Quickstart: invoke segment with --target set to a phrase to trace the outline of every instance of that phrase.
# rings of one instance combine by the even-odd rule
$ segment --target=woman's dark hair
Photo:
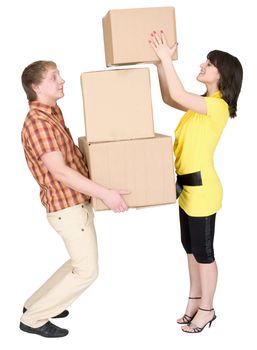
[[[242,66],[239,60],[234,56],[226,52],[218,50],[214,50],[208,53],[207,58],[218,70],[220,74],[220,78],[218,86],[219,89],[222,94],[222,98],[228,103],[230,116],[232,118],[236,117],[237,105],[237,101],[241,90],[243,75],[243,71]]]

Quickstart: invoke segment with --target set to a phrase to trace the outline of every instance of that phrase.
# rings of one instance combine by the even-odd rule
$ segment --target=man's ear
[[[40,91],[40,87],[38,85],[32,84],[31,86],[35,93],[38,94]]]

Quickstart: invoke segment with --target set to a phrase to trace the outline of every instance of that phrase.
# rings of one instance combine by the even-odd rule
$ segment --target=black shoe
[[[47,323],[40,327],[36,328],[31,327],[26,325],[21,322],[20,323],[20,329],[25,332],[36,334],[44,337],[51,338],[63,337],[67,335],[70,332],[66,329],[64,329],[57,326],[48,321]]]
[[[199,327],[193,323],[191,321],[188,325],[190,330],[186,330],[182,328],[182,331],[188,333],[198,333],[202,332],[205,327],[209,324],[209,328],[211,327],[212,323],[217,317],[213,308],[211,309],[204,309],[199,307],[199,310],[209,312],[214,312],[214,314],[211,320],[208,321],[203,327]]]
[[[68,316],[69,315],[69,311],[68,310],[64,310],[64,311],[57,315],[51,318],[64,318]],[[24,314],[27,310],[24,306],[23,311]]]

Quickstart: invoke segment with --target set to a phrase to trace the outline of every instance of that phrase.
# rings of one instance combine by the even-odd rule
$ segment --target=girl
[[[175,133],[174,153],[176,159],[175,163],[177,175],[177,190],[179,197],[179,209],[182,244],[187,254],[190,282],[189,299],[184,316],[177,320],[184,332],[193,333],[201,332],[207,324],[211,325],[216,318],[213,306],[213,300],[217,282],[217,267],[214,255],[213,244],[216,212],[220,209],[222,200],[222,186],[214,167],[213,156],[216,146],[229,117],[236,117],[238,95],[241,89],[243,74],[242,66],[237,58],[225,52],[217,50],[211,51],[207,56],[206,62],[200,65],[201,69],[196,79],[205,85],[206,91],[203,96],[196,95],[185,90],[174,68],[171,58],[177,47],[176,43],[171,49],[167,44],[163,30],[159,34],[152,32],[149,42],[159,59],[157,66],[158,74],[163,101],[170,106],[186,112],[177,127]]]

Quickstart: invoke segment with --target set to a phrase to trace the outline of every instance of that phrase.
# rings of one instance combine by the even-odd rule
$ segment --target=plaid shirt
[[[88,171],[82,154],[77,146],[75,145],[69,130],[65,125],[61,110],[58,106],[53,107],[39,103],[37,100],[30,103],[30,110],[25,120],[22,131],[22,142],[28,166],[33,175],[40,187],[40,197],[43,204],[46,208],[47,212],[53,212],[88,201],[89,197],[81,193],[75,191],[55,179],[48,170],[41,159],[42,155],[49,152],[57,151],[61,152],[67,166],[77,171],[88,178]]]

